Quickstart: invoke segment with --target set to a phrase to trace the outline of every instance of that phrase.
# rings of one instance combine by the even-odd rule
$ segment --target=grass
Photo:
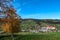
[[[20,32],[22,33],[18,33],[14,35],[14,39],[17,40],[60,40],[60,32],[55,33],[57,32],[53,33],[34,33],[24,32]],[[9,33],[9,35],[5,34],[0,34],[0,40],[11,40],[11,37]]]

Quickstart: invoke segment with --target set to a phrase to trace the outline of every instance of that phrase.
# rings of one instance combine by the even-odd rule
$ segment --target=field
[[[17,40],[60,40],[60,32],[59,32],[55,33],[57,32],[51,33],[32,33],[24,32],[26,33],[22,32],[24,33],[20,32],[22,33],[18,33],[14,35],[14,39]],[[4,34],[0,34],[0,40],[11,40],[11,35],[9,34],[10,35]]]

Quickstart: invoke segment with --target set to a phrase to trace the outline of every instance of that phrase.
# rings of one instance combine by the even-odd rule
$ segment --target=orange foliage
[[[16,10],[13,7],[11,7],[12,5],[9,3],[12,2],[13,0],[3,0],[3,1],[1,0],[2,1],[2,3],[0,3],[1,4],[0,7],[1,7],[1,10],[4,10],[2,12],[0,12],[0,14],[5,15],[2,18],[0,18],[1,20],[0,21],[2,21],[5,24],[3,25],[3,30],[4,30],[4,32],[8,32],[8,33],[15,33],[15,32],[18,32],[20,30],[20,17],[16,14]],[[2,4],[7,2],[7,4],[2,5]],[[11,5],[11,6],[9,7],[9,5]],[[9,4],[7,5],[7,4]],[[2,6],[1,5],[2,5]]]
[[[11,24],[9,23],[5,23],[3,27],[4,29],[3,28],[4,32],[11,32],[12,28],[11,29]]]
[[[11,23],[7,22],[9,23],[5,23],[4,28],[3,26],[4,30],[3,28],[4,32],[11,33],[15,33],[20,31],[20,26],[18,22],[14,22],[13,24],[13,22]]]
[[[4,28],[4,32],[13,33],[19,32],[20,30],[20,19],[19,18],[15,18],[17,17],[9,13],[11,13],[12,13],[16,15],[15,12],[14,13],[12,9],[9,9],[11,10],[8,12],[9,15],[8,14],[7,19],[2,19],[2,21],[5,21]],[[12,12],[10,12],[10,11],[11,11]],[[9,19],[8,17],[9,16]]]

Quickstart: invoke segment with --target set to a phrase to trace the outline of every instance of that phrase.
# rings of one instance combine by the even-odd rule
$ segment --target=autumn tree
[[[16,14],[16,10],[14,8],[12,4],[13,0],[0,0],[0,21],[4,22],[3,23],[3,28],[4,32],[11,33],[12,33],[12,36],[14,32],[15,33],[19,32],[20,28],[20,24],[21,20],[20,22],[20,16]],[[13,38],[13,40],[14,40],[14,39]]]

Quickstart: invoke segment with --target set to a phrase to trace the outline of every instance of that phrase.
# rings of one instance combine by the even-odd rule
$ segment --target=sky
[[[40,19],[60,19],[60,0],[15,0],[14,3],[14,7],[17,11],[17,13],[20,17],[21,15],[21,18],[26,19],[27,18]]]

